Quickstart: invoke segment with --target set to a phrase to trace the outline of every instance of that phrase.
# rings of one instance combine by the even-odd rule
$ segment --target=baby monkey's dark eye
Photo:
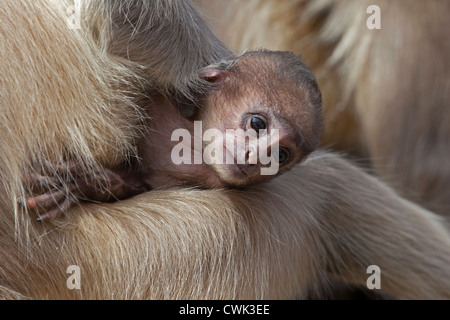
[[[251,120],[251,127],[256,131],[262,130],[266,129],[266,122],[262,119],[258,117],[253,117]]]
[[[279,154],[279,163],[281,164],[285,163],[288,159],[289,158],[289,154],[288,151],[283,148],[280,148],[279,151],[278,156]]]

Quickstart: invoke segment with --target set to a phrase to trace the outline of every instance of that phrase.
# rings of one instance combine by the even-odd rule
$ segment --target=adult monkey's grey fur
[[[196,94],[201,93],[202,87],[207,84],[199,78],[198,73],[200,69],[225,58],[234,58],[234,56],[212,32],[207,26],[191,2],[182,0],[153,0],[149,1],[135,0],[122,1],[118,0],[105,1],[101,0],[83,1],[85,5],[86,20],[101,47],[106,51],[125,60],[127,64],[131,61],[139,69],[140,73],[146,80],[150,80],[153,88],[164,93],[168,93],[181,103],[180,110],[187,115],[192,115],[195,111],[196,101]]]

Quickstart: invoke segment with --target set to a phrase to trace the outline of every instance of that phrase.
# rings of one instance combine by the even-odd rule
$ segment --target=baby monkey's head
[[[205,152],[206,157],[209,153],[212,158],[212,166],[226,186],[243,186],[263,182],[291,168],[302,160],[317,147],[320,139],[323,125],[321,105],[321,95],[315,77],[299,56],[289,52],[260,50],[248,52],[233,60],[225,61],[202,70],[200,76],[212,85],[205,96],[204,106],[197,116],[203,123],[203,130],[214,129],[222,133],[223,139],[215,139],[207,147],[214,152]],[[216,150],[223,150],[219,160]]]

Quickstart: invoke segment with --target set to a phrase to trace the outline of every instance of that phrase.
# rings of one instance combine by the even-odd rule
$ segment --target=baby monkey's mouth
[[[248,177],[248,173],[245,169],[245,165],[236,164],[235,166],[236,170],[241,177],[246,178]]]
[[[256,178],[261,175],[260,174],[260,166],[256,164],[232,164],[234,165],[229,165],[229,169],[235,177],[241,180],[246,180],[250,178]]]
[[[246,179],[248,176],[248,174],[245,169],[245,165],[236,164],[236,163],[234,164],[230,164],[226,165],[227,168],[230,173],[233,177],[238,179],[241,180]]]

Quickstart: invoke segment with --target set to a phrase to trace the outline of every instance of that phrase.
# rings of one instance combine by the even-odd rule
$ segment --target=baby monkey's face
[[[229,67],[224,69],[212,68],[206,69],[200,76],[213,84],[213,88],[206,97],[204,108],[200,111],[199,118],[204,123],[203,131],[215,130],[214,138],[209,139],[210,143],[204,146],[206,160],[213,168],[225,185],[241,186],[264,182],[290,169],[315,149],[319,141],[322,127],[322,120],[320,92],[314,77],[309,69],[304,65],[299,57],[291,53],[262,51],[245,54]]]
[[[223,117],[216,116],[204,122],[205,132],[213,128],[218,133],[211,142],[204,146],[205,161],[211,165],[225,185],[234,186],[244,186],[263,182],[271,179],[286,171],[302,160],[307,155],[302,148],[304,140],[299,131],[293,126],[280,114],[275,111],[265,107],[241,107],[242,112],[237,113],[230,108],[228,114],[221,113]],[[222,154],[218,154],[216,150],[222,150]]]

